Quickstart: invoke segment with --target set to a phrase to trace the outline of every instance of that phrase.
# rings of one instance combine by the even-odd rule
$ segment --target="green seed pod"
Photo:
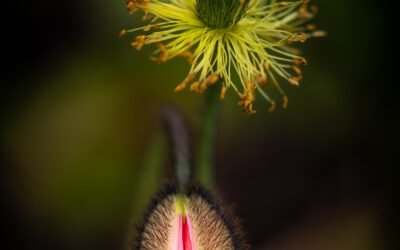
[[[237,23],[244,14],[247,8],[249,0],[196,0],[196,8],[198,16],[204,23],[207,27],[219,29],[227,28]]]

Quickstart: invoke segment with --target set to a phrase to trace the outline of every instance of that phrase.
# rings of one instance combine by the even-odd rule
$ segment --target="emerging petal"
[[[220,203],[209,194],[203,190],[197,187],[184,194],[180,194],[173,190],[169,190],[169,193],[164,193],[158,196],[149,211],[140,230],[136,244],[137,249],[150,250],[158,249],[173,250],[201,250],[216,249],[221,250],[248,249],[247,245],[243,243],[242,237],[238,229],[237,222],[222,208]]]

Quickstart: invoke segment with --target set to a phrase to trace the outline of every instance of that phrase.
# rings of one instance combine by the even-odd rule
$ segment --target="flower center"
[[[211,28],[227,28],[237,23],[244,14],[245,14],[249,0],[196,0],[196,8],[198,17],[202,20],[205,25]]]

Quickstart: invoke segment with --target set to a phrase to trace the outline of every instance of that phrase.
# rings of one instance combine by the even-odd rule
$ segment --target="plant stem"
[[[173,159],[175,171],[175,177],[177,181],[179,188],[181,192],[185,189],[190,180],[191,176],[191,161],[190,146],[188,130],[187,125],[184,120],[182,114],[175,108],[170,107],[163,110],[163,118],[165,125],[167,129],[167,133],[169,137],[170,143],[172,150]]]
[[[215,184],[214,167],[214,157],[217,119],[220,105],[219,94],[221,84],[217,84],[209,87],[209,88],[205,93],[205,100],[203,110],[203,118],[200,129],[200,135],[196,158],[197,159],[195,171],[195,175],[198,179],[201,184],[208,188],[213,188]]]

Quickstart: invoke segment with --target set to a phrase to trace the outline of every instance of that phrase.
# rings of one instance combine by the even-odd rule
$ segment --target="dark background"
[[[131,234],[132,225],[139,217],[149,198],[162,181],[165,152],[164,138],[160,134],[158,113],[165,104],[177,104],[187,116],[196,135],[202,96],[187,92],[177,95],[171,90],[185,77],[188,67],[184,61],[176,60],[163,65],[156,65],[148,59],[150,48],[138,53],[129,47],[129,39],[118,39],[119,30],[137,25],[138,18],[130,16],[125,11],[124,1],[39,0],[35,1],[7,1],[2,4],[2,105],[1,136],[4,155],[3,184],[5,189],[3,225],[6,233],[6,249],[121,249]],[[309,61],[302,87],[296,88],[283,84],[290,99],[289,110],[267,113],[267,104],[262,101],[256,103],[259,114],[250,117],[241,113],[234,95],[229,96],[221,112],[217,151],[217,184],[219,191],[228,203],[232,203],[242,219],[254,249],[291,250],[375,250],[398,249],[397,213],[394,204],[398,188],[397,178],[398,128],[398,60],[394,7],[387,3],[368,0],[339,1],[315,0],[321,10],[316,22],[330,34],[327,38],[308,41],[302,48]]]

